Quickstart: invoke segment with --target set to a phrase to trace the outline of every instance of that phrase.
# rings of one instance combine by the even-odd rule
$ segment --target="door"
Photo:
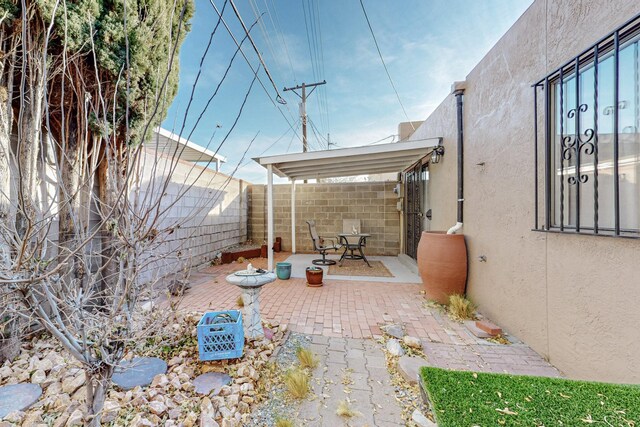
[[[406,224],[405,247],[405,253],[415,260],[417,257],[417,249],[422,232],[424,228],[424,214],[427,201],[426,192],[426,182],[428,175],[427,164],[423,165],[422,162],[417,162],[405,175],[405,208]]]

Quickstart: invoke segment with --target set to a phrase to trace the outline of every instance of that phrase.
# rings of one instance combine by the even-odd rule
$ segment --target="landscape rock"
[[[419,427],[437,427],[437,424],[430,420],[417,409],[416,408],[412,414],[412,421]]]
[[[193,384],[195,387],[195,392],[204,395],[218,395],[223,387],[231,383],[232,379],[230,376],[224,373],[214,372],[209,372],[198,376],[193,380]]]
[[[213,416],[207,413],[202,413],[200,419],[200,427],[219,427],[219,424],[214,420]]]
[[[38,400],[42,394],[42,389],[38,384],[23,383],[21,384],[13,384],[0,387],[0,419],[5,418],[11,413],[22,411],[28,408]]]
[[[397,339],[389,339],[386,346],[387,350],[391,355],[396,356],[400,356],[404,355],[404,351],[400,343]]]
[[[391,325],[386,325],[381,327],[382,331],[388,335],[389,335],[397,339],[402,339],[405,335],[402,325],[396,324],[389,324]]]
[[[79,426],[83,425],[83,413],[80,409],[76,409],[76,410],[72,412],[67,421],[65,425],[69,427],[74,426]]]
[[[404,336],[403,341],[405,345],[411,348],[421,349],[422,347],[422,343],[420,339],[415,337],[410,336],[406,335],[408,336]]]
[[[44,370],[39,369],[35,371],[34,371],[32,375],[31,376],[31,382],[35,384],[41,384],[46,381],[46,374]]]
[[[156,415],[160,416],[164,414],[167,410],[167,406],[163,403],[159,401],[153,401],[148,404],[150,412]]]
[[[83,386],[86,380],[86,376],[84,372],[85,371],[81,371],[74,377],[65,378],[62,383],[62,391],[70,395],[72,394],[82,386]]]
[[[150,385],[156,375],[163,374],[167,371],[167,363],[161,359],[153,357],[136,357],[129,361],[123,361],[118,369],[117,368],[112,378],[113,383],[125,390],[129,390],[137,386],[145,387],[144,386]]]
[[[424,359],[416,357],[403,356],[398,359],[397,365],[399,373],[400,373],[404,379],[412,385],[416,385],[418,382],[418,378],[419,370],[422,366],[426,366],[428,364]]]

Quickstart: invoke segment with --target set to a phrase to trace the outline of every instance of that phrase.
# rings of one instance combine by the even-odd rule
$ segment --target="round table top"
[[[242,288],[258,288],[263,286],[276,280],[276,274],[272,272],[268,272],[263,274],[252,276],[239,276],[234,273],[231,274],[226,277],[226,281],[231,284],[233,284]]]
[[[358,237],[370,237],[372,236],[368,233],[359,233],[355,234],[351,233],[341,233],[337,235],[341,237],[351,237],[349,236]]]

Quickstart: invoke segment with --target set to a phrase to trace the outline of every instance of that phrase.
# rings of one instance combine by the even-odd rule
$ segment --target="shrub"
[[[284,381],[286,388],[288,392],[293,398],[298,399],[302,399],[306,397],[309,391],[310,385],[309,379],[306,373],[302,370],[298,368],[290,370],[284,375]]]
[[[318,363],[317,359],[312,351],[306,348],[302,347],[298,347],[296,350],[296,355],[299,361],[302,368],[308,368],[313,369],[317,367]]]
[[[457,320],[471,320],[475,318],[475,305],[468,299],[461,295],[454,294],[449,297],[449,301],[448,310],[451,317]]]

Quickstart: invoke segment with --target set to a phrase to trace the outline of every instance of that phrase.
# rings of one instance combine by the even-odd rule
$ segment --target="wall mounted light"
[[[431,159],[430,161],[432,164],[436,164],[440,162],[441,157],[443,156],[445,151],[444,146],[439,145],[434,148],[434,149],[431,154]]]

